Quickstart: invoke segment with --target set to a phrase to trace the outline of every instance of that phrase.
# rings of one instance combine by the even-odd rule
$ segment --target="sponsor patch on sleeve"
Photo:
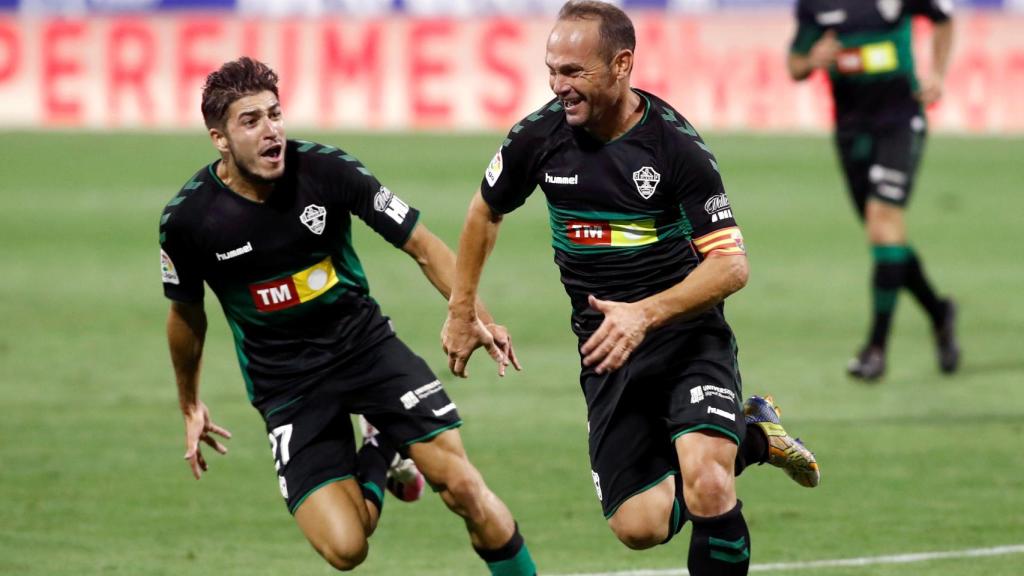
[[[485,171],[485,177],[489,185],[493,187],[498,180],[502,172],[503,166],[503,159],[500,146],[498,150]]]
[[[167,253],[162,249],[160,250],[162,279],[163,283],[169,284],[180,285],[180,280],[173,262]]]
[[[374,197],[374,206],[375,210],[385,213],[390,217],[398,224],[402,224],[406,217],[410,207],[403,201],[392,193],[388,188],[382,185]]]
[[[724,255],[738,255],[745,254],[745,247],[740,229],[734,226],[712,232],[694,240],[694,244],[700,253],[705,257],[713,253]]]

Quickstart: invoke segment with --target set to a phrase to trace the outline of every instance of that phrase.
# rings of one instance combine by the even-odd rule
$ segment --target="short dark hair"
[[[209,128],[223,128],[226,122],[226,116],[228,109],[232,103],[243,97],[268,90],[278,97],[278,76],[270,67],[263,63],[248,57],[242,57],[236,60],[225,63],[217,70],[208,75],[203,88],[201,108],[205,124]]]
[[[627,14],[616,6],[604,2],[592,0],[570,0],[563,5],[558,16],[558,20],[581,20],[600,19],[599,33],[600,37],[600,54],[610,63],[615,54],[621,50],[627,49],[635,52],[636,37],[633,25]]]

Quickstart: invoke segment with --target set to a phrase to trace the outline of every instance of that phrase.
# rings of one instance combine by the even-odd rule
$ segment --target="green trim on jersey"
[[[363,268],[359,259],[354,249],[351,238],[351,226],[346,226],[345,232],[338,247],[339,248],[342,267],[339,271],[336,266],[336,271],[339,275],[339,284],[358,288],[367,295],[369,295],[369,284]]]
[[[659,242],[676,238],[686,238],[688,222],[684,215],[679,221],[665,223],[659,226],[654,225],[657,219],[664,211],[642,214],[596,211],[576,211],[557,208],[548,202],[549,222],[552,233],[552,245],[556,250],[576,254],[600,252],[605,253],[613,253],[617,251],[636,251]],[[624,230],[610,229],[607,242],[597,243],[575,243],[569,239],[568,226],[569,221],[583,221],[597,224],[618,225],[629,223],[634,225],[632,229]],[[624,244],[615,244],[618,233],[627,235]]]
[[[522,122],[535,122],[544,117],[544,112],[557,112],[563,109],[561,103],[556,101],[544,108],[538,109],[523,120],[516,124],[511,130],[512,134],[517,134],[523,130],[525,126]],[[512,142],[511,138],[506,137],[503,141],[502,148],[506,147]]]
[[[435,430],[428,434],[406,441],[402,446],[410,446],[413,444],[423,442],[431,439],[446,431],[457,428],[462,426],[463,423],[461,419],[458,421]]]
[[[623,139],[639,127],[645,124],[651,108],[651,104],[649,98],[644,94],[634,91],[637,94],[642,98],[645,104],[644,112],[641,119],[633,126],[628,129],[625,133],[618,137],[608,141],[606,145]]]
[[[685,434],[702,430],[714,430],[731,439],[738,445],[741,444],[740,440],[736,434],[732,431],[720,426],[712,424],[701,424],[683,430],[671,437],[673,442]]]
[[[306,499],[316,491],[325,486],[332,483],[346,480],[355,477],[351,474],[329,479],[319,484],[308,491],[288,510],[294,515],[298,508],[304,503]]]
[[[264,416],[264,418],[268,418],[274,414],[302,400],[305,397],[301,395],[295,398],[277,406],[272,409],[268,410]]]
[[[252,380],[248,373],[247,369],[250,361],[244,350],[244,334],[240,325],[232,319],[232,317],[227,311],[225,305],[225,317],[233,334],[236,352],[244,381],[248,398],[251,404],[255,397],[254,385]]]

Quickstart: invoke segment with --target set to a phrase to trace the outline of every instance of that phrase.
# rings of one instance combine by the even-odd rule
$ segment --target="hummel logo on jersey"
[[[734,422],[736,417],[734,413],[729,412],[716,408],[712,406],[708,406],[707,411],[708,414],[714,414],[723,417]]]
[[[847,16],[846,11],[841,9],[824,12],[821,12],[816,15],[816,19],[818,24],[825,27],[838,25],[846,20]]]
[[[313,234],[321,235],[325,229],[326,221],[326,211],[324,207],[313,204],[307,205],[300,216],[300,220]]]
[[[393,194],[389,189],[382,185],[374,197],[374,208],[379,212],[383,212],[393,219],[397,224],[403,224],[410,207],[403,201]]]
[[[645,199],[649,199],[655,192],[660,179],[660,174],[651,167],[645,166],[633,173],[633,179],[639,193]]]
[[[235,249],[227,251],[226,253],[215,253],[218,261],[228,260],[244,254],[252,252],[253,250],[251,242],[247,242],[245,245]]]
[[[574,174],[574,175],[570,177],[566,176],[552,176],[545,172],[545,182],[547,183],[565,185],[578,185],[578,174]]]
[[[730,207],[729,200],[724,192],[714,196],[707,200],[704,206],[705,210],[711,217],[711,223],[719,222],[717,221],[733,217]]]

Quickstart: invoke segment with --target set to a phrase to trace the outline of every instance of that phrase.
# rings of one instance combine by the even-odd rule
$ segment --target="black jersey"
[[[743,253],[742,242],[713,155],[690,124],[669,105],[650,93],[637,90],[646,108],[642,120],[627,133],[612,142],[603,142],[566,122],[563,108],[555,99],[514,126],[489,165],[481,185],[483,198],[495,212],[507,213],[522,205],[538,184],[546,196],[556,263],[573,308],[573,328],[581,337],[598,328],[600,315],[588,308],[587,295],[616,301],[633,302],[658,293],[682,281],[697,265],[702,254],[717,250],[728,253]],[[708,314],[721,319],[720,307]]]
[[[829,70],[837,124],[841,127],[862,128],[880,127],[903,123],[921,114],[921,107],[914,94],[918,89],[911,39],[911,16],[923,14],[935,22],[946,22],[951,16],[953,0],[799,0],[797,7],[798,30],[791,46],[791,52],[804,55],[808,54],[813,44],[828,30],[835,30],[843,48],[834,64]]]
[[[387,190],[356,158],[335,147],[300,141],[287,141],[284,173],[266,203],[254,202],[232,191],[216,176],[217,161],[197,172],[168,204],[159,222],[164,294],[172,300],[197,303],[204,298],[204,281],[218,297],[234,336],[238,357],[251,401],[255,404],[349,359],[393,334],[370,294],[368,284],[351,239],[351,214],[355,214],[388,241],[400,248],[410,236],[420,213]]]

